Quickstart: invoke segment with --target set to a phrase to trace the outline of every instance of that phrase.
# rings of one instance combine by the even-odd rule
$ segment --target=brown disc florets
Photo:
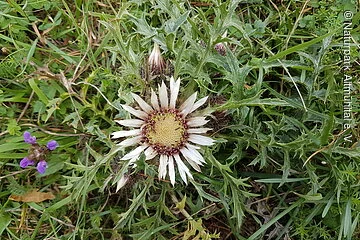
[[[161,109],[161,110],[150,113],[145,123],[142,128],[143,141],[152,146],[154,150],[158,152],[159,154],[172,155],[179,153],[179,149],[183,147],[188,137],[186,120],[182,117],[178,110],[174,109]]]

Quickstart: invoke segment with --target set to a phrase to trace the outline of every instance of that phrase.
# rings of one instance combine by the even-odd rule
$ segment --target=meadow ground
[[[30,0],[24,1],[0,0],[0,238],[13,240],[58,239],[251,239],[325,239],[360,239],[358,223],[360,206],[359,90],[360,86],[359,48],[360,36],[358,2],[350,0],[290,0],[204,1],[136,0],[130,1],[94,0]],[[178,89],[177,111],[172,111],[176,89]],[[212,129],[190,130],[186,127],[201,126]],[[188,142],[194,145],[205,145],[198,149],[189,147]],[[171,79],[182,79],[179,87]],[[146,106],[137,96],[152,104]],[[150,160],[152,150],[159,154]],[[163,112],[155,109],[159,101]],[[149,150],[144,151],[144,144],[150,144]],[[160,94],[157,100],[151,89]],[[110,138],[115,131],[119,139]]]

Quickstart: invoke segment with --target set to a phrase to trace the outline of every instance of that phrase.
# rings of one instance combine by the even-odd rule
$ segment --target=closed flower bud
[[[150,71],[151,74],[155,75],[159,75],[163,73],[166,67],[165,61],[164,60],[161,54],[158,44],[154,43],[154,46],[152,51],[148,59],[148,63]]]
[[[220,55],[225,56],[226,54],[226,46],[225,48],[226,43],[219,42],[221,43],[217,43],[214,47],[215,49]],[[225,32],[222,36],[222,38],[226,38],[227,34],[227,32]]]

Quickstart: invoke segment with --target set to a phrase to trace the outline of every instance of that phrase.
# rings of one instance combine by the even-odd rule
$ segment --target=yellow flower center
[[[174,113],[158,113],[151,118],[145,134],[150,144],[155,145],[164,146],[162,147],[172,148],[177,147],[181,144],[184,139],[185,128],[183,123],[179,117]]]

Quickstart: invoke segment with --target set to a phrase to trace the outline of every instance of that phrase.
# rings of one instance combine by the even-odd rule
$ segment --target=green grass
[[[31,0],[25,1],[0,1],[0,238],[13,240],[58,239],[288,239],[360,239],[358,223],[360,206],[359,88],[359,6],[352,0],[228,1],[172,1],[168,0],[136,1]],[[120,104],[133,104],[132,92],[149,99],[150,87],[155,89],[162,80],[168,81],[170,76],[182,78],[180,93],[183,99],[198,90],[198,97],[209,96],[209,101],[201,111],[211,119],[207,126],[213,128],[210,136],[216,140],[216,144],[201,151],[206,161],[201,173],[191,170],[194,178],[188,185],[182,183],[178,174],[175,188],[166,180],[159,180],[156,161],[145,161],[142,156],[134,169],[120,158],[130,150],[118,147],[109,134],[122,128],[113,121],[130,117]],[[30,131],[41,145],[54,138],[60,145],[48,159],[49,167],[43,176],[31,168],[21,169],[18,162],[28,154],[29,145],[23,143],[22,133]],[[351,59],[353,66],[349,71],[342,72],[343,46],[343,13],[347,8],[353,12]],[[153,76],[148,71],[147,59],[155,41],[160,47],[168,68],[163,75]],[[352,121],[343,120],[343,73],[352,76]],[[32,189],[53,193],[56,199],[27,203],[11,200],[10,195],[20,195]],[[116,193],[116,184],[124,174],[129,177],[127,184]],[[224,44],[226,55],[221,55],[214,48],[217,43]],[[344,131],[346,122],[352,126]]]

